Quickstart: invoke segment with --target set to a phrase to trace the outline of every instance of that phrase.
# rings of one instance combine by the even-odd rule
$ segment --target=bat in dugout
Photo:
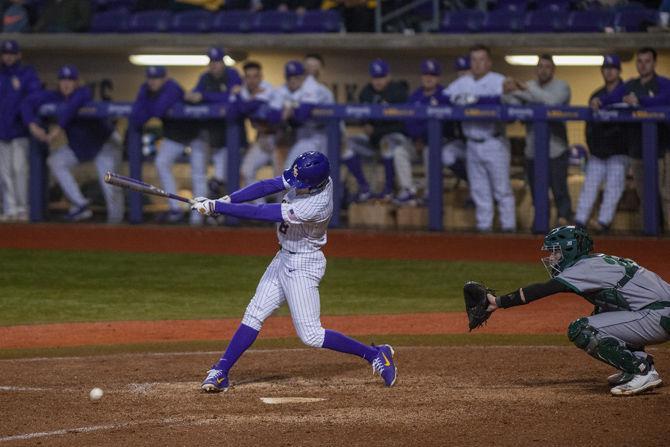
[[[109,184],[146,194],[154,195],[168,198],[191,204],[195,203],[193,200],[179,195],[167,192],[153,185],[143,182],[139,180],[114,173],[108,171],[105,175],[104,181]]]

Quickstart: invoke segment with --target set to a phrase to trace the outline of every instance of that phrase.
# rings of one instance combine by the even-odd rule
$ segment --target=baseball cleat
[[[397,369],[394,358],[395,353],[393,347],[387,344],[386,344],[375,347],[378,349],[378,353],[372,363],[373,375],[378,373],[385,383],[386,387],[392,387],[395,383],[397,379]]]
[[[639,394],[657,387],[662,384],[662,380],[660,376],[653,366],[648,373],[644,375],[634,375],[631,380],[623,384],[614,387],[610,390],[612,395],[617,396],[627,396]]]
[[[201,389],[209,393],[217,393],[223,391],[227,391],[229,387],[229,381],[227,375],[221,370],[214,369],[210,369],[208,373],[201,386]]]
[[[634,376],[634,374],[628,373],[621,371],[618,372],[611,375],[607,378],[608,383],[612,386],[616,386],[621,385],[631,380]]]

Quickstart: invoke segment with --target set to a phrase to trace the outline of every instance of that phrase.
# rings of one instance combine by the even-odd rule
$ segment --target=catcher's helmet
[[[550,251],[550,256],[541,259],[547,269],[551,277],[555,277],[566,268],[572,265],[579,259],[589,254],[593,249],[593,241],[586,230],[582,227],[570,226],[562,226],[553,229],[545,236],[542,249]]]
[[[283,177],[290,186],[299,189],[318,189],[322,187],[327,183],[330,172],[330,164],[328,159],[324,154],[314,151],[310,151],[302,154],[297,157],[289,169],[284,171]]]

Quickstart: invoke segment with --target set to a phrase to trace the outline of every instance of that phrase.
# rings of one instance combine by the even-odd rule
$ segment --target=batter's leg
[[[252,345],[261,329],[264,322],[284,301],[284,294],[278,279],[279,259],[280,254],[277,254],[266,270],[257,287],[256,292],[248,306],[243,317],[242,322],[230,342],[225,352],[212,369],[222,371],[227,378],[229,371],[245,351]]]
[[[603,199],[599,211],[598,222],[602,225],[609,226],[614,218],[619,201],[625,189],[626,183],[626,173],[628,166],[628,156],[624,155],[614,155],[607,159],[605,163],[606,177],[603,193]]]
[[[586,170],[583,184],[579,198],[575,218],[575,222],[586,227],[599,191],[600,185],[605,177],[607,170],[607,161],[591,155],[586,165]]]
[[[378,354],[378,350],[373,347],[364,344],[335,331],[325,330],[322,326],[320,320],[320,305],[319,284],[325,271],[325,258],[321,250],[313,253],[295,255],[285,254],[285,267],[279,276],[286,298],[297,334],[306,345],[314,347],[321,347],[362,357],[371,363]]]
[[[74,153],[68,146],[64,146],[51,153],[47,159],[47,163],[52,173],[63,191],[65,195],[74,207],[78,208],[86,206],[88,202],[83,195],[80,188],[71,172],[72,168],[80,163]]]
[[[184,149],[183,145],[172,140],[164,138],[160,146],[160,149],[156,157],[155,162],[158,175],[163,189],[170,192],[175,192],[177,189],[176,181],[172,172],[172,168],[176,159],[183,153]],[[171,212],[181,212],[177,202],[172,200],[168,200],[168,205],[170,208]]]

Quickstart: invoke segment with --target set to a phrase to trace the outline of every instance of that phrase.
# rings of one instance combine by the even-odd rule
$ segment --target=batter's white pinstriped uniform
[[[322,347],[325,333],[320,321],[320,307],[319,284],[325,272],[326,260],[321,250],[327,241],[327,229],[333,210],[333,187],[331,179],[322,190],[309,194],[297,194],[296,189],[290,189],[283,199],[281,207],[284,221],[277,224],[277,235],[282,248],[277,253],[261,279],[254,296],[246,310],[242,323],[258,331],[265,320],[286,301],[288,305],[296,331],[303,343],[313,347]],[[284,186],[289,187],[284,180]]]

